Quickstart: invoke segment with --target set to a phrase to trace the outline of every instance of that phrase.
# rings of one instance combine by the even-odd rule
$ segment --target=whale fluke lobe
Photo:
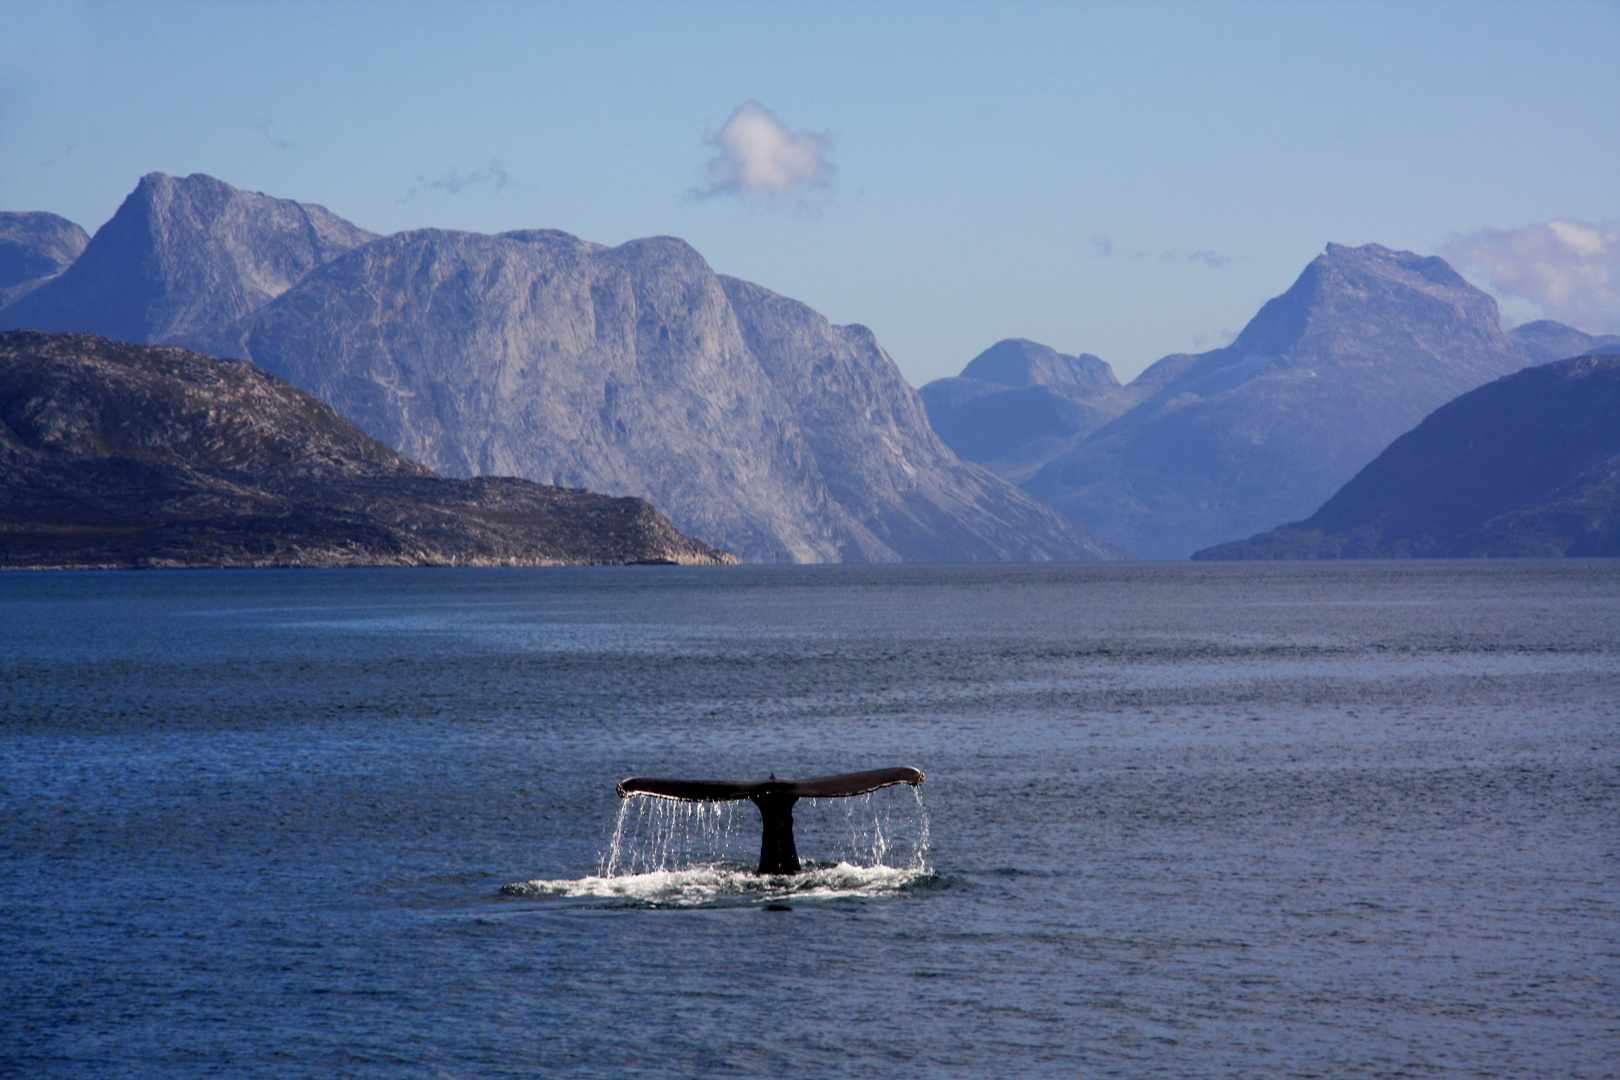
[[[758,797],[769,794],[816,798],[860,795],[897,783],[920,785],[925,778],[920,770],[908,766],[793,781],[736,782],[730,781],[668,779],[635,777],[619,782],[616,792],[622,797],[638,794],[694,801],[724,801]]]
[[[801,798],[845,797],[865,794],[893,784],[921,785],[926,776],[919,770],[908,766],[793,781],[771,780],[756,783],[710,780],[692,780],[634,777],[621,781],[615,789],[621,798],[638,795],[693,801],[713,801],[752,800],[761,812],[763,829],[758,874],[797,874],[800,870],[793,833],[792,806]]]

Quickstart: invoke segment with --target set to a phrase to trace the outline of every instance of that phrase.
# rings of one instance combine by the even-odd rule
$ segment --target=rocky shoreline
[[[713,565],[739,562],[733,555],[682,534],[651,503],[505,477],[445,479],[363,434],[323,403],[249,363],[216,359],[180,348],[136,346],[86,334],[0,333],[0,569],[86,569],[184,567],[539,566],[605,564]]]

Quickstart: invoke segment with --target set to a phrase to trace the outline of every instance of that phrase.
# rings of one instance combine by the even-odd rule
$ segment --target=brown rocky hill
[[[728,554],[682,535],[646,501],[545,486],[514,478],[444,479],[360,432],[324,403],[246,362],[219,360],[180,348],[135,346],[91,335],[0,332],[0,568],[63,567],[514,565],[736,562]]]

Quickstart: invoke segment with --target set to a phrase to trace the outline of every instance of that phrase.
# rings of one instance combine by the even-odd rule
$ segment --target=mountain
[[[715,274],[697,252],[679,239],[658,236],[609,248],[546,229],[489,235],[421,229],[380,239],[312,270],[301,282],[232,328],[229,348],[323,398],[369,434],[449,475],[498,473],[649,498],[682,528],[754,561],[1036,561],[1110,558],[1119,554],[1014,487],[953,455],[931,431],[922,404],[865,326],[834,326],[807,306],[755,285]]]
[[[0,309],[63,271],[78,257],[90,238],[80,226],[55,214],[40,212],[0,212]]]
[[[1246,535],[1310,513],[1393,440],[1441,404],[1468,390],[1526,366],[1527,356],[1502,330],[1494,299],[1468,284],[1444,260],[1370,245],[1354,248],[1331,243],[1286,293],[1266,303],[1230,346],[1204,353],[1168,356],[1144,372],[1130,388],[1152,395],[1043,466],[1023,487],[1114,543],[1152,558],[1179,558],[1227,538]]]
[[[1195,559],[1265,559],[1527,556],[1620,556],[1620,355],[1580,357],[1526,369],[1459,396],[1399,438],[1306,520],[1196,553]]]
[[[1120,386],[1109,364],[1091,354],[1071,356],[1027,339],[1005,339],[971,359],[959,377],[934,380],[918,390],[934,431],[953,452],[1016,484],[1026,480],[1044,464],[1077,444],[1083,437],[1127,410],[1144,396]]]
[[[1543,363],[1596,352],[1620,350],[1620,335],[1594,336],[1552,320],[1539,320],[1516,327],[1507,333],[1531,363]]]
[[[219,330],[286,291],[312,268],[376,237],[318,206],[246,192],[199,173],[182,179],[156,173],[147,174],[66,271],[0,310],[0,329],[85,332],[142,344],[164,343],[213,350]]]
[[[489,236],[426,230],[379,239],[318,207],[241,191],[210,177],[147,176],[69,270],[0,312],[0,326],[96,332],[141,343],[169,343],[255,359],[334,405],[367,432],[441,470],[460,476],[506,473],[653,499],[689,531],[762,561],[1040,561],[1115,558],[1120,553],[1011,485],[956,457],[933,435],[920,402],[866,328],[833,326],[809,308],[747,283],[716,275],[688,245],[666,237],[609,249],[546,230]]]
[[[223,361],[178,348],[134,346],[91,335],[0,332],[0,567],[307,566],[675,562],[710,563],[737,560],[680,534],[647,502],[547,487],[512,478],[444,479],[361,433],[325,404],[245,362]]]
[[[1119,388],[1119,383],[1110,366],[1099,358],[1090,354],[1074,356],[1059,353],[1050,347],[1025,339],[1004,339],[977,355],[960,374],[962,378],[1011,387],[1043,386],[1069,388]]]

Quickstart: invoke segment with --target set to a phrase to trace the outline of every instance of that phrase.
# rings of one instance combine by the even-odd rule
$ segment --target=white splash
[[[755,872],[760,832],[758,813],[747,801],[697,802],[638,795],[623,799],[610,837],[595,873],[577,878],[541,879],[505,885],[502,894],[548,899],[582,899],[654,906],[683,906],[792,897],[824,899],[892,894],[937,879],[926,864],[931,823],[919,789],[912,787],[909,799],[892,788],[852,798],[802,800],[795,812],[798,848],[805,869],[798,875],[760,875]]]
[[[509,884],[501,890],[502,894],[543,899],[581,899],[624,903],[628,906],[697,906],[736,901],[769,901],[789,899],[821,900],[892,895],[935,880],[931,871],[878,866],[858,866],[842,861],[836,865],[811,867],[797,875],[761,876],[744,864],[716,864],[612,876],[592,875],[571,879],[545,879]]]

